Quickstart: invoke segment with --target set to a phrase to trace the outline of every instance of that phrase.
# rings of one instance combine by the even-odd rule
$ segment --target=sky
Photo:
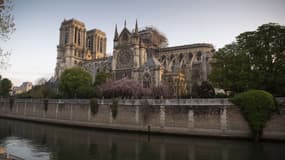
[[[16,30],[8,41],[0,41],[0,47],[7,51],[11,52],[6,69],[0,69],[0,76],[8,78],[17,86],[26,81],[30,81],[34,83],[41,78],[49,78],[54,75],[57,52],[57,46],[59,42],[59,30],[61,22],[65,19],[75,18],[85,23],[87,30],[97,28],[105,32],[107,36],[107,53],[112,54],[114,31],[115,25],[118,24],[118,32],[122,31],[125,19],[130,30],[134,29],[136,18],[140,29],[146,26],[153,26],[166,35],[170,46],[182,45],[196,43],[209,43],[213,44],[216,50],[234,41],[236,36],[243,32],[256,30],[258,26],[271,22],[278,23],[285,26],[285,0],[13,0],[14,7],[12,14],[14,15]]]

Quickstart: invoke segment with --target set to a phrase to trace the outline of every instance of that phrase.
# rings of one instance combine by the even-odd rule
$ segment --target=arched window
[[[166,55],[163,55],[161,60],[164,61],[166,57],[164,56]]]
[[[100,40],[100,52],[103,53],[103,41],[101,37]]]
[[[64,39],[64,43],[67,44],[68,42],[69,37],[68,36],[68,31],[65,31]]]
[[[90,50],[91,48],[91,39],[89,37],[87,40],[87,46]]]
[[[184,56],[183,56],[182,52],[179,56],[179,62],[181,62],[182,61]]]
[[[174,55],[171,55],[170,58],[170,60],[173,60],[174,59]]]
[[[193,57],[193,55],[190,51],[189,56],[189,60],[191,61]]]
[[[123,41],[128,41],[128,35],[127,34],[123,34],[123,38],[122,36]]]
[[[74,43],[76,43],[77,37],[77,28],[75,28],[74,39]]]
[[[200,61],[201,59],[201,55],[202,55],[200,51],[197,53],[197,61]]]
[[[80,29],[78,32],[78,44],[79,46],[81,41],[79,40],[81,40],[80,37],[81,33],[80,35]]]

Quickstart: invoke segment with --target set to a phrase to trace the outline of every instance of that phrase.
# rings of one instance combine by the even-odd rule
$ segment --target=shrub
[[[118,100],[116,99],[115,98],[110,106],[112,114],[113,119],[115,119],[118,113]]]
[[[210,82],[206,81],[204,81],[200,84],[202,85],[198,85],[197,83],[193,84],[192,89],[191,97],[192,96],[194,98],[213,98],[215,95],[215,91],[213,87]]]
[[[251,90],[246,92],[245,92],[235,95],[234,97],[230,99],[234,104],[240,107],[241,112],[246,120],[247,120],[251,129],[253,137],[256,140],[260,140],[258,139],[262,136],[263,130],[267,121],[269,120],[272,114],[277,108],[276,102],[271,94],[265,91],[261,90]]]
[[[94,98],[90,100],[90,107],[92,115],[94,115],[98,113],[99,106],[98,101],[96,98]]]
[[[215,91],[211,84],[207,81],[203,81],[201,85],[199,87],[198,94],[199,92],[199,97],[202,98],[213,98],[215,95]]]
[[[44,105],[44,109],[46,113],[48,110],[48,99],[44,99],[43,101]]]

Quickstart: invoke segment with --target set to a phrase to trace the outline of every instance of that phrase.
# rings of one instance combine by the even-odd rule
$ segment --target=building
[[[201,43],[170,47],[167,46],[167,38],[153,27],[146,27],[142,29],[138,28],[137,21],[133,30],[129,30],[125,22],[124,27],[119,34],[116,24],[114,36],[113,56],[106,57],[106,38],[105,33],[97,29],[86,31],[83,23],[77,20],[71,19],[62,23],[60,30],[60,43],[58,46],[58,52],[56,72],[55,76],[59,77],[63,70],[75,66],[81,66],[91,73],[95,77],[96,73],[100,71],[111,72],[115,81],[124,78],[128,78],[136,80],[146,88],[166,84],[170,86],[176,95],[181,95],[191,91],[192,86],[208,80],[208,76],[211,70],[210,62],[215,51],[212,44]],[[81,41],[84,43],[79,43]]]
[[[98,29],[86,30],[84,23],[74,19],[69,20],[64,20],[61,25],[60,30],[60,35],[59,44],[57,47],[57,62],[55,72],[55,78],[57,79],[65,69],[70,68],[76,66],[80,66],[86,61],[93,61],[100,58],[106,57],[106,34]]]
[[[33,86],[32,83],[33,82],[24,82],[18,87],[13,87],[13,91],[12,89],[13,93],[13,95],[15,95],[27,92],[31,90]]]

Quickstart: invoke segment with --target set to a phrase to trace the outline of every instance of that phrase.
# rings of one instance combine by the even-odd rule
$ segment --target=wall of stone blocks
[[[228,99],[163,99],[159,100],[155,99],[145,99],[141,100],[131,99],[118,100],[117,115],[113,116],[112,110],[110,106],[113,103],[112,100],[106,99],[98,100],[98,113],[91,113],[91,109],[89,100],[80,100],[76,99],[72,100],[61,99],[57,100],[52,99],[48,100],[48,105],[45,107],[44,100],[38,99],[15,99],[13,105],[10,105],[9,99],[0,99],[0,117],[4,117],[43,122],[71,125],[78,126],[103,128],[136,131],[154,132],[175,134],[229,137],[243,137],[245,138],[250,136],[250,130],[248,124],[240,113],[239,108],[228,101]],[[264,130],[264,138],[273,139],[285,139],[285,107],[281,105],[279,112],[274,114],[271,119],[267,124]],[[285,101],[285,98],[279,98],[278,101],[283,105]]]

